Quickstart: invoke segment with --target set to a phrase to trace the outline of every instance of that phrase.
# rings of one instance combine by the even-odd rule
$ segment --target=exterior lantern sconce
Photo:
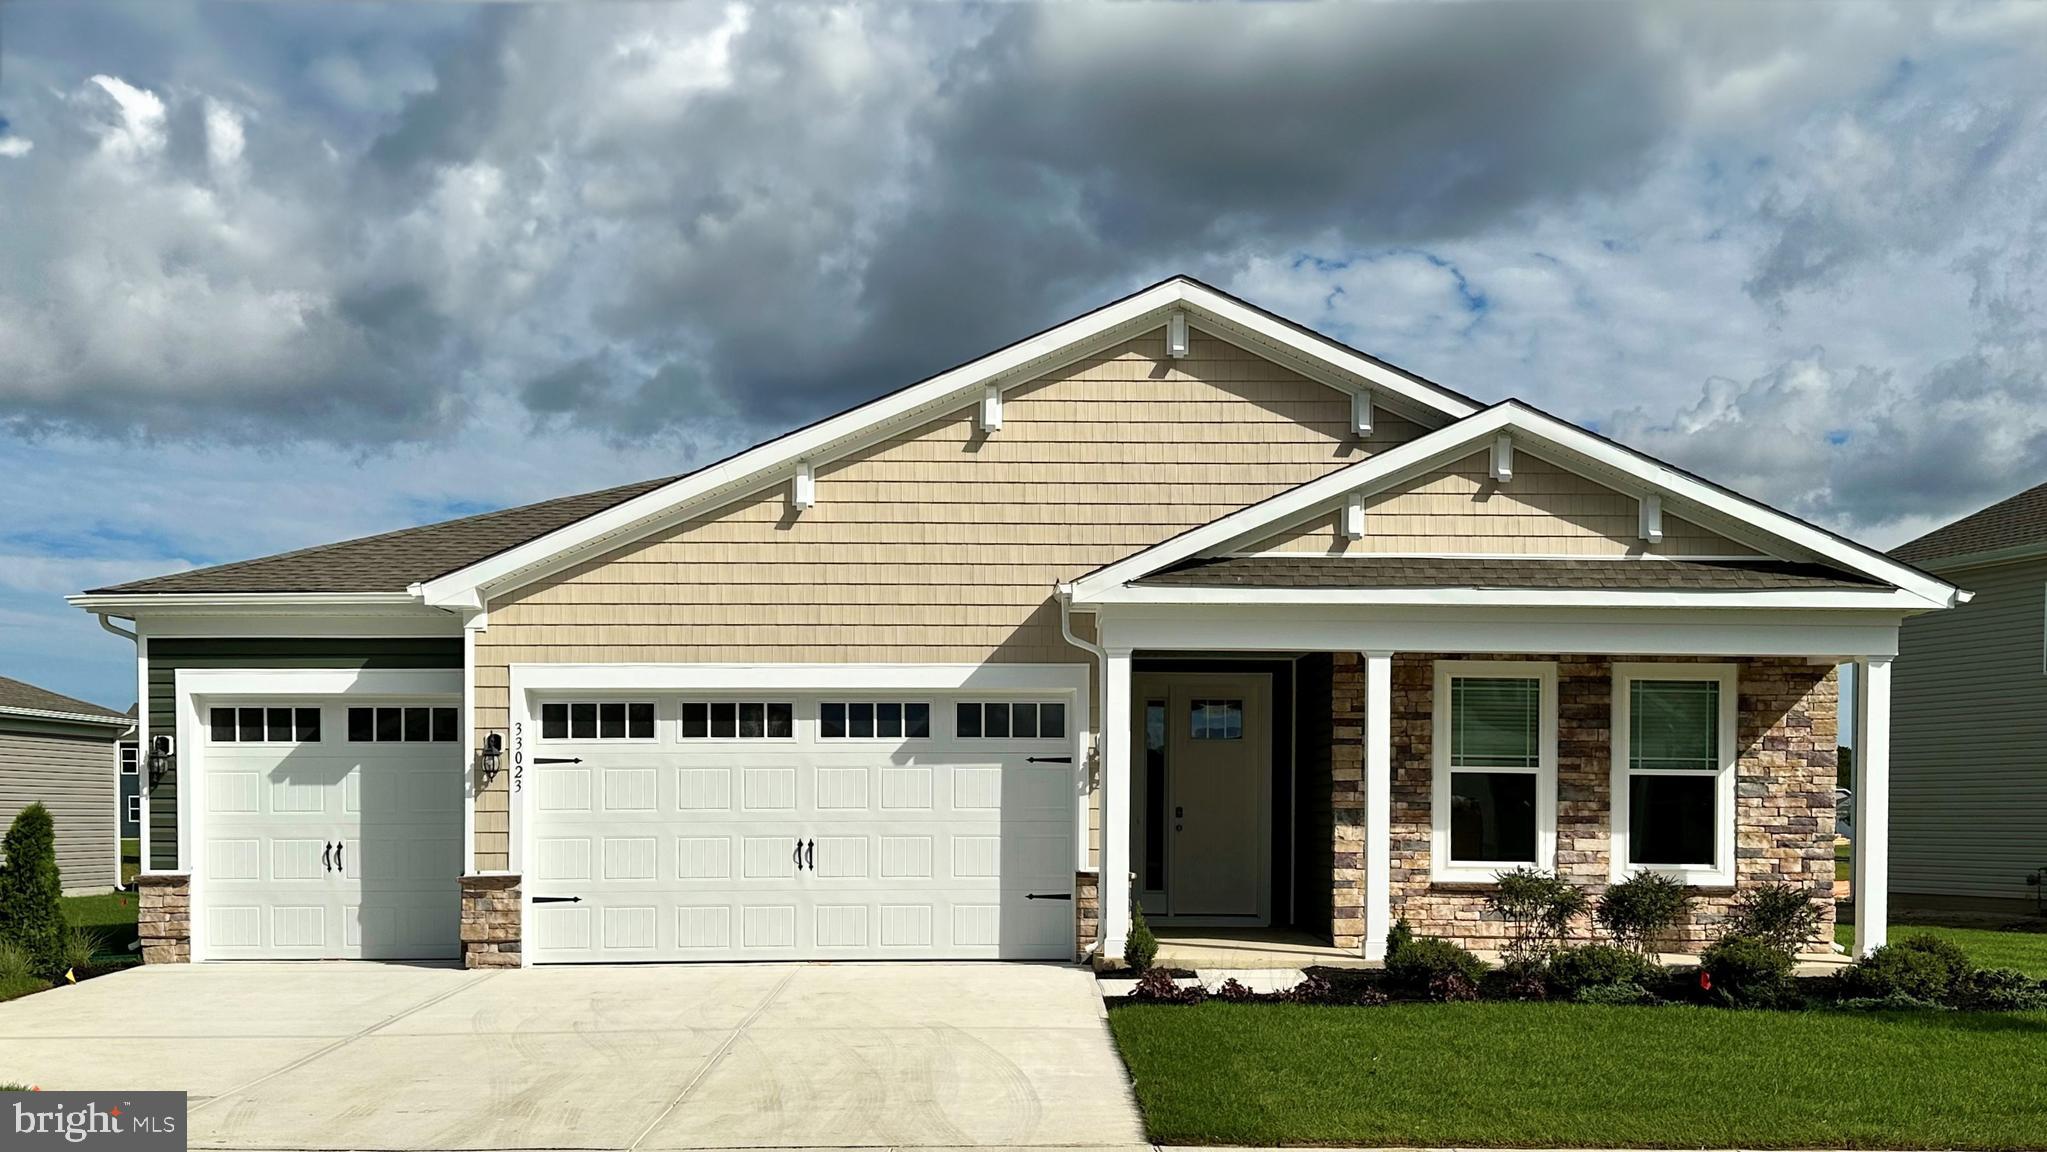
[[[503,738],[499,733],[488,733],[479,754],[479,764],[484,786],[488,786],[500,772],[502,764]]]
[[[174,770],[176,764],[175,751],[175,737],[170,735],[155,735],[151,737],[148,759],[148,779],[150,788],[154,789],[168,773]]]

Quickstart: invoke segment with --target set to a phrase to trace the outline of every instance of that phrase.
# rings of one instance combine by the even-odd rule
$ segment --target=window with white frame
[[[1066,737],[1065,704],[1057,702],[1014,701],[959,701],[955,708],[956,737],[972,739],[1062,739]]]
[[[874,701],[826,701],[819,704],[819,739],[921,739],[930,737],[930,706],[928,702]]]
[[[680,706],[679,737],[685,740],[712,739],[793,739],[793,703],[786,701],[683,701]]]
[[[1735,871],[1736,670],[1733,665],[1673,664],[1615,664],[1613,675],[1613,877],[1644,871],[1664,872],[1697,884],[1732,885]]]
[[[125,800],[126,822],[139,824],[142,818],[142,797],[138,795],[129,795]]]
[[[1552,662],[1438,661],[1436,672],[1433,739],[1434,757],[1432,880],[1482,883],[1515,866],[1551,867],[1555,855],[1556,673]]]
[[[652,740],[655,736],[655,708],[651,701],[572,701],[543,703],[541,707],[542,739],[599,740]]]
[[[124,742],[119,745],[119,770],[121,776],[137,776],[139,772],[139,748],[137,744],[130,742]]]
[[[213,743],[308,743],[321,741],[321,710],[317,707],[214,707],[209,709],[209,736]]]

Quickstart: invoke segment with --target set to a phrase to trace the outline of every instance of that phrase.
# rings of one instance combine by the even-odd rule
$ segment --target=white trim
[[[1054,664],[976,664],[954,663],[908,664],[722,664],[652,663],[624,664],[513,663],[510,670],[520,691],[694,691],[724,693],[770,690],[813,693],[835,691],[907,693],[921,691],[1086,692],[1089,665],[1077,662]]]
[[[1616,882],[1644,872],[1661,873],[1698,886],[1733,886],[1736,880],[1738,730],[1738,666],[1734,664],[1698,664],[1643,662],[1617,662],[1611,665],[1610,747],[1611,757],[1609,785],[1611,840],[1609,877]],[[1706,865],[1629,865],[1630,845],[1631,745],[1631,684],[1637,680],[1712,680],[1720,685],[1718,718],[1719,764],[1710,772],[1715,782],[1714,862]],[[1642,770],[1644,775],[1703,776],[1707,772],[1686,770]]]
[[[1638,537],[1645,542],[1652,544],[1661,543],[1664,538],[1661,497],[1658,493],[1647,493],[1638,498]]]
[[[123,821],[141,824],[143,796],[138,792],[123,798],[124,809],[123,814]],[[132,815],[127,811],[129,806],[133,807],[134,811]]]
[[[1874,588],[1867,592],[1844,590],[1817,591],[1514,589],[1452,587],[1436,588],[1277,588],[1242,586],[1129,585],[1103,589],[1086,602],[1093,605],[1149,604],[1162,605],[1298,605],[1552,607],[1746,609],[1886,610],[1904,614],[1934,607],[1918,594],[1900,589]]]
[[[1346,499],[1343,522],[1343,532],[1346,539],[1357,540],[1364,538],[1366,530],[1366,510],[1363,492],[1352,492]]]
[[[147,620],[152,635],[160,639],[184,637],[210,639],[243,638],[453,638],[462,630],[464,614],[414,604],[405,609],[390,607],[374,610],[347,608],[311,608],[295,614],[264,608],[259,614],[243,607],[213,611],[186,610],[137,612],[137,623]]]
[[[1557,729],[1558,675],[1555,661],[1493,661],[1437,660],[1435,666],[1431,744],[1434,764],[1431,806],[1430,876],[1433,882],[1492,882],[1501,871],[1523,866],[1550,869],[1555,865],[1557,830]],[[1531,768],[1451,765],[1452,682],[1455,678],[1532,678],[1539,681],[1538,766]],[[1536,781],[1536,859],[1524,861],[1455,861],[1451,859],[1450,778],[1454,771],[1532,774]]]
[[[1103,764],[1101,777],[1100,870],[1098,881],[1098,919],[1101,956],[1108,960],[1121,959],[1131,927],[1131,855],[1132,798],[1133,650],[1104,644],[1109,654],[1104,663],[1104,697],[1102,722]]]
[[[1364,811],[1363,869],[1365,878],[1363,956],[1369,960],[1384,960],[1386,937],[1391,927],[1391,849],[1390,818],[1392,803],[1391,780],[1391,652],[1364,652],[1365,690],[1363,792]]]
[[[814,507],[816,502],[817,481],[812,463],[807,460],[802,460],[797,463],[791,482],[789,501],[790,508],[794,511],[800,512]]]
[[[1180,310],[1174,310],[1167,315],[1165,355],[1171,359],[1185,358],[1189,354],[1190,345],[1187,314]]]
[[[1675,555],[1645,552],[1605,555],[1558,553],[1459,552],[1431,551],[1348,551],[1341,553],[1328,553],[1268,550],[1264,551],[1239,551],[1220,552],[1214,555],[1233,558],[1273,558],[1298,559],[1307,556],[1323,559],[1363,561],[1383,559],[1496,560],[1523,561],[1558,560],[1620,564],[1670,562],[1757,562],[1778,559],[1764,553],[1713,555]]]
[[[1854,771],[1855,834],[1852,859],[1852,886],[1856,917],[1853,951],[1857,957],[1866,956],[1887,942],[1888,910],[1889,809],[1892,696],[1892,661],[1886,658],[1868,658],[1857,661],[1855,680],[1856,761]]]
[[[1928,609],[1954,606],[1958,589],[1878,553],[1840,539],[1799,520],[1639,456],[1587,432],[1509,400],[1466,419],[1314,480],[1104,567],[1074,582],[1076,604],[1101,602],[1116,588],[1179,562],[1255,540],[1314,515],[1353,490],[1375,491],[1469,453],[1471,447],[1510,432],[1517,438],[1525,436],[1629,478],[1646,488],[1784,541],[1788,546],[1908,591]]]
[[[152,787],[147,765],[151,703],[149,693],[149,662],[148,649],[150,634],[148,623],[138,618],[135,622],[137,678],[136,736],[141,773],[138,783],[138,792],[146,797],[143,820],[139,832],[139,848],[138,875],[155,873],[151,858]],[[170,872],[182,871],[183,860],[177,860]]]
[[[132,618],[135,611],[160,612],[244,612],[252,610],[263,613],[326,612],[338,608],[373,610],[383,608],[399,609],[401,615],[420,612],[420,602],[408,591],[389,592],[241,593],[84,593],[65,597],[67,603],[90,612]]]
[[[1494,438],[1491,451],[1490,466],[1490,475],[1493,480],[1504,483],[1512,480],[1514,461],[1514,442],[1510,434],[1500,434]]]
[[[991,382],[984,385],[977,421],[980,430],[984,433],[992,433],[1001,429],[1003,420],[1002,392],[999,384]]]
[[[487,627],[487,615],[479,611],[466,623],[462,635],[463,656],[462,677],[462,696],[459,717],[463,780],[463,822],[462,875],[475,874],[476,807],[481,781],[478,763],[475,727],[476,713],[476,634]]]
[[[1368,390],[1362,389],[1352,394],[1351,417],[1351,432],[1360,437],[1367,437],[1373,432],[1375,419],[1373,394]]]

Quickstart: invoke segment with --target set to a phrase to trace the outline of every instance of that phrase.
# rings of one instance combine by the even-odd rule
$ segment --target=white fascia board
[[[397,614],[417,614],[422,607],[410,592],[327,592],[319,593],[116,593],[80,594],[67,597],[66,602],[85,611],[132,619],[136,612],[159,613],[328,613],[341,610],[371,613],[387,610]]]
[[[30,719],[108,726],[125,729],[135,724],[134,719],[124,716],[112,716],[20,707],[0,706],[0,715]]]
[[[173,679],[178,696],[382,696],[416,698],[461,698],[463,673],[457,669],[202,669],[178,668]]]
[[[681,691],[706,692],[771,691],[911,691],[1086,692],[1090,665],[1077,662],[1068,664],[513,664],[510,671],[513,684],[521,691]]]
[[[1164,320],[1175,307],[1187,309],[1191,322],[1236,344],[1251,339],[1328,370],[1309,373],[1317,382],[1346,391],[1370,384],[1382,398],[1397,396],[1419,409],[1462,420],[1478,407],[1190,281],[1175,279],[1087,314],[983,358],[758,447],[478,563],[414,587],[427,605],[473,607],[480,590],[499,592],[542,574],[542,567],[601,545],[624,543],[685,510],[739,498],[775,480],[806,456],[818,465],[862,447],[879,432],[905,421],[978,401],[984,384],[1031,378],[1079,358],[1105,337],[1127,338]],[[1330,374],[1357,378],[1364,383],[1338,384]]]
[[[1723,609],[1800,609],[1923,613],[1943,606],[1901,588],[1858,591],[1734,591],[1447,588],[1210,587],[1130,585],[1103,591],[1089,602],[1100,605],[1135,604],[1172,605],[1327,605],[1664,608]]]
[[[1232,543],[1247,543],[1332,505],[1351,490],[1380,490],[1442,460],[1466,454],[1504,432],[1525,437],[1583,458],[1641,484],[1785,542],[1796,549],[1913,593],[1929,607],[1942,608],[1961,602],[1958,588],[1789,516],[1630,452],[1576,427],[1509,400],[1470,417],[1207,524],[1076,580],[1075,603],[1096,602],[1112,589],[1192,557],[1227,549]]]

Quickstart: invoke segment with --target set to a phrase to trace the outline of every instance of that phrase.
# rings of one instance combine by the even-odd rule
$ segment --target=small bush
[[[1590,985],[1579,989],[1572,998],[1576,1003],[1609,1006],[1628,1006],[1650,1004],[1655,998],[1641,985],[1629,982]]]
[[[1729,935],[1710,946],[1701,957],[1701,967],[1710,979],[1711,992],[1724,1003],[1739,1007],[1770,1007],[1786,1002],[1792,991],[1793,958],[1773,943],[1756,937]]]
[[[1239,1003],[1253,999],[1254,993],[1247,987],[1233,977],[1227,979],[1214,991],[1215,998],[1226,1002]]]
[[[1389,960],[1403,948],[1414,941],[1416,937],[1411,924],[1406,918],[1402,917],[1397,920],[1388,932],[1386,939],[1385,957]]]
[[[1298,983],[1280,994],[1282,1000],[1293,1003],[1326,1003],[1332,996],[1332,986],[1328,980],[1314,973],[1309,973]]]
[[[1547,967],[1547,975],[1551,988],[1559,995],[1569,997],[1589,988],[1617,985],[1632,985],[1647,989],[1661,977],[1660,968],[1639,953],[1613,945],[1593,944],[1561,951],[1552,957]]]
[[[1901,996],[1927,1002],[1950,1003],[1974,969],[1965,952],[1951,943],[1927,934],[1920,934],[1882,947],[1843,970],[1836,979],[1841,998],[1883,1000]]]
[[[61,969],[76,969],[82,971],[92,966],[93,958],[104,948],[106,939],[105,934],[94,929],[74,925],[67,930],[61,957]]]
[[[50,814],[40,803],[31,803],[16,816],[0,845],[5,862],[0,864],[0,939],[10,940],[27,953],[39,976],[61,973],[66,927],[60,906],[61,882],[55,858],[54,829]]]
[[[1817,937],[1822,917],[1821,907],[1805,890],[1779,883],[1746,888],[1737,895],[1730,916],[1727,935],[1758,939],[1791,957]]]
[[[1975,1011],[2047,1011],[2047,985],[2036,981],[2016,969],[1977,969],[1963,979],[1953,993],[1952,999],[1955,1007]]]
[[[1461,1002],[1476,1001],[1480,998],[1478,982],[1462,971],[1446,970],[1435,974],[1430,978],[1427,988],[1427,999],[1437,1002]]]
[[[1679,880],[1653,872],[1642,872],[1609,886],[1595,904],[1595,918],[1619,943],[1651,959],[1655,958],[1657,947],[1685,919],[1694,898]]]
[[[1176,1004],[1194,1004],[1206,999],[1206,991],[1197,984],[1182,988],[1166,969],[1151,968],[1145,971],[1139,978],[1130,995],[1134,999]]]
[[[1586,908],[1585,894],[1569,881],[1539,869],[1522,867],[1497,874],[1495,888],[1486,896],[1489,907],[1508,921],[1511,933],[1503,955],[1507,961],[1545,962],[1567,939],[1571,922]]]
[[[1152,966],[1158,950],[1158,942],[1148,926],[1140,905],[1133,899],[1131,907],[1132,925],[1124,950],[1124,960],[1131,970],[1140,973],[1148,971]]]
[[[0,939],[0,985],[21,984],[37,978],[39,974],[34,960],[25,949],[9,940]]]
[[[1548,988],[1543,965],[1533,960],[1510,960],[1499,968],[1486,972],[1479,982],[1479,989],[1483,998],[1490,1000],[1521,1001],[1540,1001],[1548,998]]]
[[[1437,997],[1435,983],[1439,977],[1452,973],[1461,978],[1463,984],[1470,986],[1475,997],[1478,983],[1486,971],[1486,965],[1469,951],[1450,941],[1431,938],[1416,938],[1388,956],[1385,969],[1387,981],[1396,989],[1411,996]]]
[[[1368,1007],[1383,1006],[1389,1003],[1390,997],[1382,988],[1372,984],[1359,984],[1351,989],[1343,998],[1343,1002]]]

